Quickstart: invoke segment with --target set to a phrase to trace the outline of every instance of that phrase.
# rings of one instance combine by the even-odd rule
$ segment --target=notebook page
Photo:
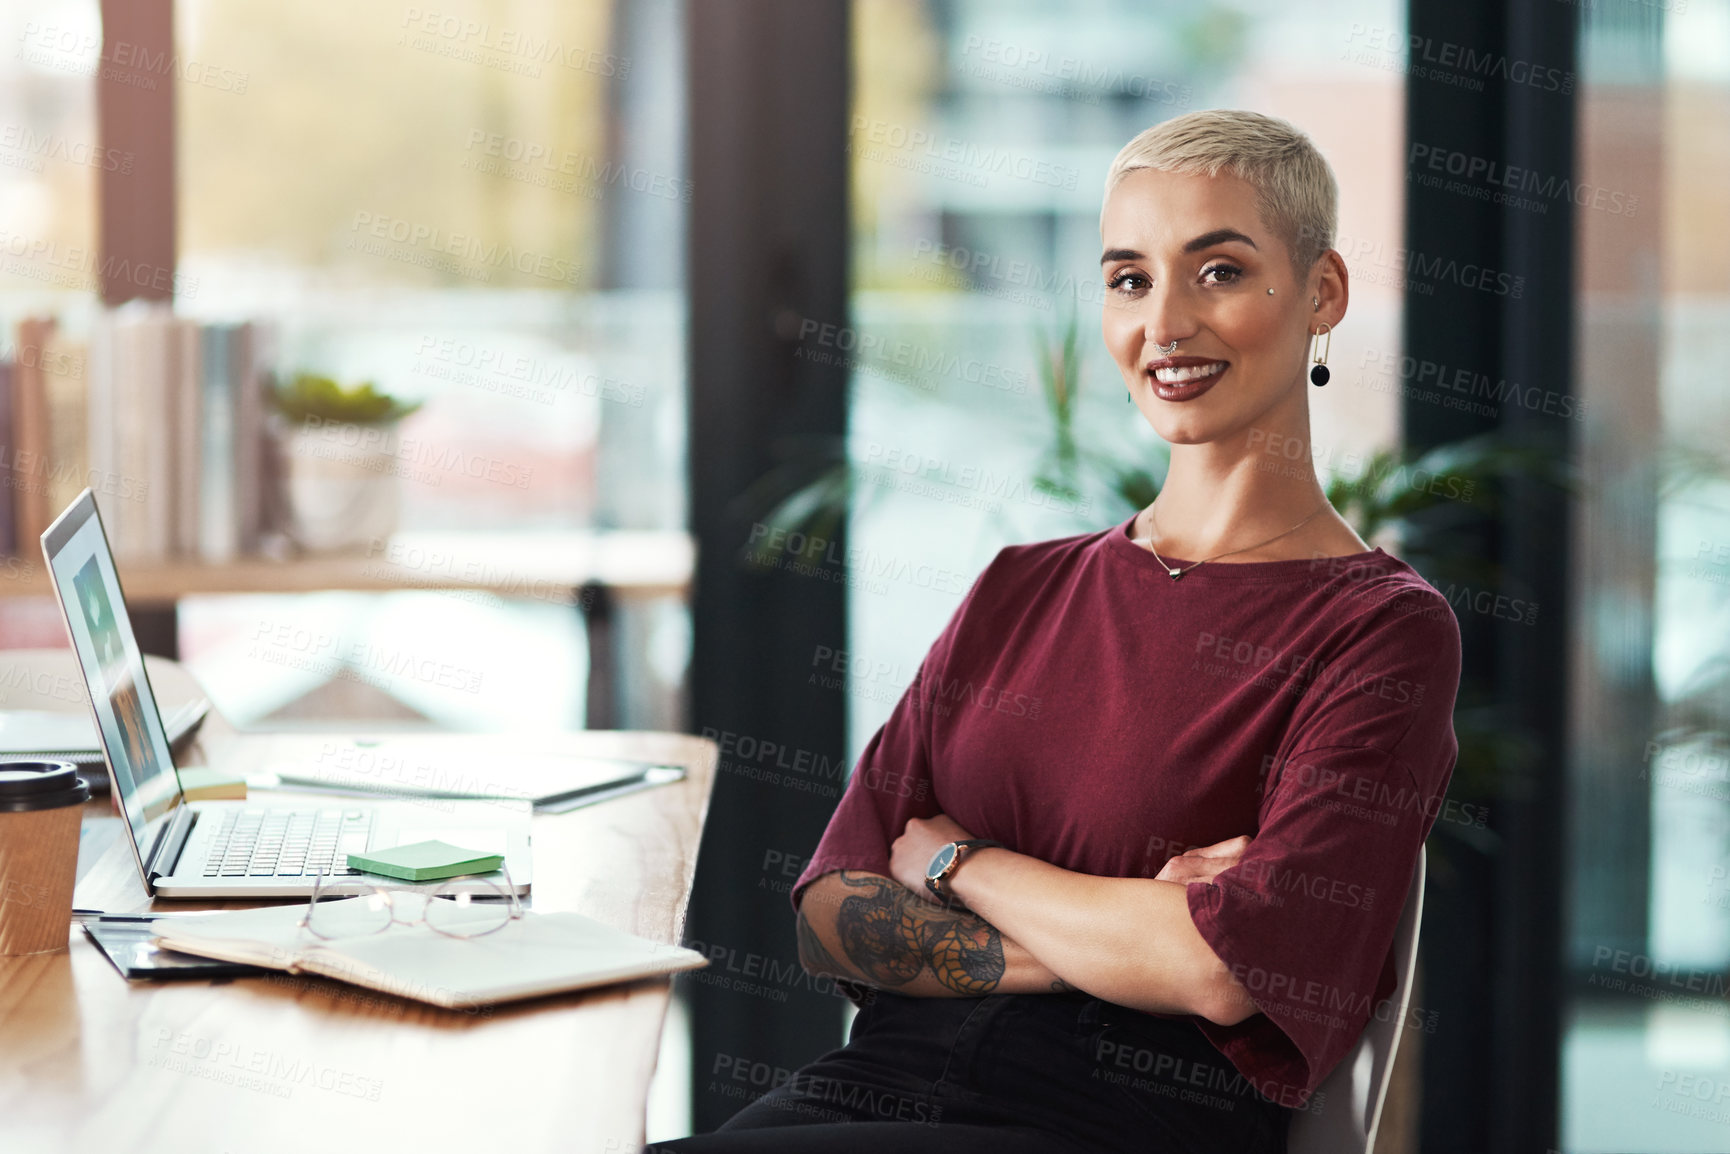
[[[299,963],[309,950],[334,944],[299,926],[309,906],[303,903],[224,912],[197,919],[195,924],[161,922],[162,932],[155,940],[160,945],[183,952],[283,969]],[[386,914],[371,895],[320,902],[319,924],[322,932],[341,940],[367,936]],[[466,920],[480,926],[497,919],[497,911],[478,906],[468,910],[446,911],[442,921],[456,929]],[[412,920],[422,909],[418,896],[405,890],[395,898],[399,918]],[[444,937],[424,927],[392,926],[389,934],[423,935],[440,941]]]
[[[303,969],[401,996],[457,1008],[587,988],[700,967],[707,959],[695,951],[658,943],[619,931],[577,913],[537,914],[532,913],[496,932],[462,941],[424,929],[394,929],[389,933],[328,943],[303,957]]]
[[[470,939],[453,938],[424,926],[394,925],[385,932],[320,940],[298,926],[305,904],[230,912],[199,920],[199,925],[167,927],[157,941],[172,950],[278,968],[293,967],[378,990],[449,1007],[471,1006],[584,988],[700,967],[707,959],[695,951],[653,942],[574,913],[537,914],[531,911],[499,931]],[[321,911],[320,919],[348,916],[365,925],[375,918],[364,897],[344,899]],[[454,928],[463,917],[485,925],[499,915],[495,908],[446,913],[443,924]]]

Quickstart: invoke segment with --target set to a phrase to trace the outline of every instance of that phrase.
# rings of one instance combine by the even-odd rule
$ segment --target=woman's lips
[[[1144,374],[1156,396],[1163,400],[1177,402],[1193,400],[1208,391],[1218,382],[1229,367],[1229,362],[1207,358],[1193,357],[1172,357],[1151,361],[1145,367]],[[1160,380],[1161,375],[1181,378],[1176,380]]]

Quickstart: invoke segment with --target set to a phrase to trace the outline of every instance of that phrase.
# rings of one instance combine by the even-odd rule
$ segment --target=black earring
[[[1331,344],[1331,326],[1324,322],[1318,322],[1322,327],[1314,336],[1324,338],[1314,355],[1314,363],[1310,372],[1310,379],[1316,387],[1323,387],[1329,382],[1331,374],[1325,363]]]

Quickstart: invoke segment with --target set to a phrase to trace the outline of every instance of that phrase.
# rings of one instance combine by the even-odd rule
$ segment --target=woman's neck
[[[1172,446],[1170,469],[1149,517],[1145,509],[1136,536],[1146,536],[1157,526],[1156,543],[1161,552],[1188,559],[1209,558],[1224,551],[1244,549],[1244,560],[1267,559],[1256,547],[1316,513],[1298,532],[1280,539],[1281,553],[1290,553],[1294,542],[1329,540],[1337,544],[1342,521],[1325,504],[1325,494],[1314,470],[1307,427],[1281,433],[1255,428],[1227,442]]]

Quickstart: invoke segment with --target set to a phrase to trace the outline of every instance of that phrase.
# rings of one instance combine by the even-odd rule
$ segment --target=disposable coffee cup
[[[77,862],[82,804],[89,795],[88,785],[78,778],[74,764],[66,761],[0,760],[0,955],[22,955],[52,952],[67,949]]]

